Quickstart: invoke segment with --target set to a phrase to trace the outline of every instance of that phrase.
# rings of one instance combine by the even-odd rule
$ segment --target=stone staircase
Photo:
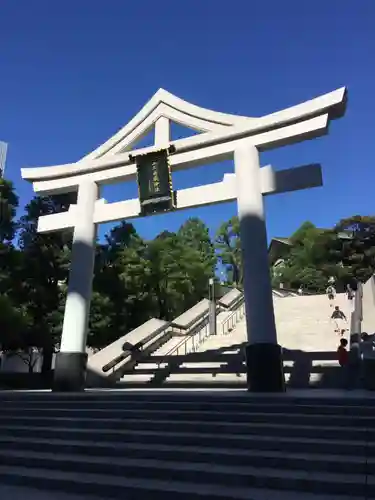
[[[277,328],[278,342],[284,349],[308,351],[336,351],[338,343],[338,336],[334,332],[334,327],[330,317],[333,311],[325,295],[312,295],[281,298],[274,297],[274,303],[275,319]],[[201,348],[200,352],[217,349],[235,344],[240,344],[247,341],[246,320],[242,320],[229,336],[210,337]],[[338,294],[333,305],[338,305],[348,318],[348,329],[350,324],[351,307],[345,294]]]
[[[284,350],[284,366],[286,382],[295,387],[340,387],[342,380],[336,354],[339,337],[334,331],[334,325],[330,319],[333,309],[324,295],[306,296],[274,297],[274,305],[278,339]],[[177,386],[221,386],[246,386],[246,377],[243,350],[247,340],[246,322],[244,318],[232,329],[225,334],[218,328],[218,335],[207,337],[196,352],[183,356],[172,355],[166,358],[162,347],[160,356],[155,353],[143,363],[141,362],[134,370],[124,374],[122,384],[147,384]],[[351,305],[344,294],[339,294],[334,301],[346,315],[348,319],[348,329],[350,323]],[[349,337],[349,330],[345,333]]]
[[[309,366],[311,372],[308,383],[315,384],[320,382],[323,372],[332,370],[338,367],[335,354],[339,341],[339,337],[334,331],[334,326],[330,318],[333,310],[325,295],[312,295],[310,296],[298,296],[283,298],[274,297],[275,318],[277,327],[278,341],[284,350],[285,380],[289,382],[291,375],[291,369],[297,361]],[[230,335],[210,337],[199,350],[199,352],[214,352],[218,350],[223,354],[229,354],[239,353],[247,341],[246,320],[244,319],[237,326]],[[210,366],[215,374],[215,381],[245,383],[246,379],[245,369],[240,370],[236,373],[219,370],[222,363],[218,362],[209,364],[201,364],[202,368]],[[351,305],[348,301],[345,294],[338,294],[333,305],[338,305],[348,318],[347,328],[350,324]],[[193,374],[190,380],[202,380],[211,378],[209,370],[202,370],[202,374]],[[172,382],[182,379],[182,374],[175,373],[168,379]],[[184,363],[181,368],[188,368],[190,364]],[[345,334],[349,338],[349,329]]]
[[[121,384],[130,385],[142,385],[147,384],[156,385],[159,378],[164,379],[163,373],[168,370],[168,366],[171,366],[183,356],[187,358],[194,357],[193,346],[197,351],[210,339],[209,332],[209,325],[207,322],[200,331],[193,337],[182,336],[175,333],[171,335],[167,342],[164,343],[149,356],[142,359],[133,367],[123,371],[120,381]],[[221,337],[224,333],[228,334],[234,330],[238,321],[241,321],[244,313],[244,308],[242,304],[234,310],[222,311],[217,315],[217,334]],[[173,374],[172,377],[181,378],[179,374]]]
[[[347,396],[341,398],[332,393],[309,398],[293,393],[271,396],[257,396],[240,391],[212,392],[103,391],[63,395],[47,393],[31,394],[4,393],[0,395],[0,488],[11,485],[40,489],[50,493],[50,498],[71,498],[94,499],[169,500],[223,500],[236,499],[259,500],[368,499],[375,498],[375,398]],[[30,489],[22,498],[34,498]]]

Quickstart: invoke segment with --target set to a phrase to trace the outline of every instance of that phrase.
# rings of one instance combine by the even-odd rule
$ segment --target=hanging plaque
[[[139,197],[141,208],[141,215],[148,215],[170,210],[175,207],[170,167],[168,159],[168,154],[172,149],[164,149],[162,150],[134,157],[137,167],[137,176],[139,193]]]

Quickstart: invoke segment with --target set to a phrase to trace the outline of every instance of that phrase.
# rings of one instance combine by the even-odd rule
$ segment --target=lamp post
[[[209,294],[208,293],[209,299],[209,329],[210,335],[216,335],[217,333],[216,307],[215,294],[215,288],[214,279],[210,277],[209,282],[209,290],[208,288]]]

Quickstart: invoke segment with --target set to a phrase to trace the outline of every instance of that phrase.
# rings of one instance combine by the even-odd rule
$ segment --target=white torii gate
[[[35,193],[44,195],[78,191],[77,204],[72,204],[67,212],[39,217],[38,232],[46,232],[74,228],[72,259],[60,351],[56,359],[54,388],[58,390],[73,391],[84,388],[87,361],[86,342],[91,295],[97,224],[140,216],[141,204],[139,198],[113,203],[98,198],[101,184],[134,180],[137,175],[137,157],[173,147],[175,153],[169,156],[169,166],[174,171],[234,158],[235,174],[226,174],[221,182],[176,191],[174,210],[237,200],[244,268],[244,282],[248,344],[246,350],[248,386],[251,391],[284,391],[284,382],[281,349],[277,342],[267,251],[267,243],[263,204],[263,195],[322,186],[321,165],[311,165],[275,172],[270,165],[260,168],[259,152],[327,134],[329,121],[345,114],[347,92],[343,87],[332,92],[298,105],[259,118],[231,115],[202,108],[182,100],[161,88],[130,122],[98,148],[75,163],[55,166],[22,169],[22,178],[33,183]],[[172,141],[170,137],[170,124],[171,120],[202,133],[190,137]],[[132,146],[154,128],[155,132],[154,146],[132,151]]]

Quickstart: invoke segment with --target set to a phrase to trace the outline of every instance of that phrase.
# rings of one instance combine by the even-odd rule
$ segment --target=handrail
[[[189,341],[202,332],[203,328],[206,328],[206,333],[205,337],[209,336],[209,332],[207,332],[207,327],[209,324],[209,314],[206,314],[204,320],[198,324],[188,336],[184,337],[180,343],[172,348],[168,353],[164,355],[162,360],[158,364],[159,366],[164,363],[167,358],[177,351],[178,352],[181,347],[185,345],[185,355],[186,353],[186,345]],[[244,298],[243,296],[237,301],[236,308],[228,318],[227,317],[221,326],[228,324],[232,320],[232,330],[236,323],[233,322],[234,317],[236,320],[241,319],[244,311]],[[216,310],[220,310],[219,306]],[[228,332],[230,331],[228,328]],[[201,341],[202,339],[198,339]]]
[[[128,357],[131,358],[133,352],[138,352],[142,353],[143,349],[149,342],[157,337],[163,333],[167,333],[167,329],[168,330],[172,324],[168,323],[161,326],[151,333],[135,344],[130,343],[125,341],[122,347],[123,352],[112,360],[102,367],[102,371],[105,373],[114,368]]]
[[[165,362],[164,360],[167,358],[176,351],[178,351],[180,347],[187,343],[190,339],[194,337],[202,331],[204,327],[208,325],[209,321],[209,314],[206,314],[205,318],[194,327],[192,331],[187,335],[183,336],[183,337],[180,343],[173,347],[164,355],[162,360],[158,363],[159,366]]]
[[[222,335],[227,335],[234,327],[237,323],[237,320],[242,318],[245,311],[245,304],[244,297],[242,297],[242,301],[241,299],[237,304],[238,308],[231,313],[224,321],[221,326],[222,326]],[[225,331],[225,326],[230,324],[228,323],[231,323],[231,328],[228,328],[226,334]],[[236,322],[233,321],[234,317],[236,320]]]

